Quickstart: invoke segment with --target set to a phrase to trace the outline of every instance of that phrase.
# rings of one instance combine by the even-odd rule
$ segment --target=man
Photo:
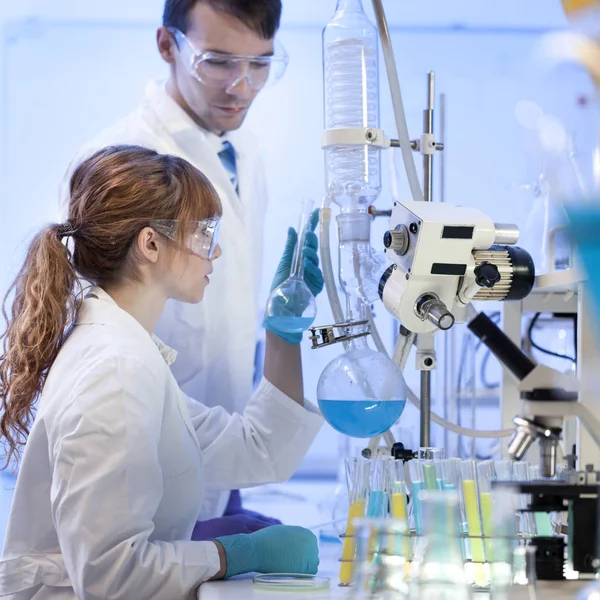
[[[220,236],[225,252],[211,279],[211,292],[201,305],[187,305],[173,302],[167,306],[155,333],[179,353],[172,372],[187,395],[241,413],[252,392],[258,322],[263,307],[258,305],[262,253],[263,221],[266,210],[266,189],[258,142],[250,133],[238,131],[253,101],[264,86],[282,76],[287,64],[287,55],[274,39],[280,20],[282,0],[166,0],[162,25],[157,32],[157,48],[170,69],[166,83],[150,82],[143,101],[137,109],[84,146],[72,162],[63,182],[61,193],[61,213],[66,217],[69,195],[68,184],[71,173],[80,162],[101,147],[116,144],[136,144],[185,158],[209,177],[224,204]],[[238,490],[231,493],[213,493],[205,501],[199,518],[232,517],[212,522],[217,530],[199,522],[194,535],[199,539],[219,534],[249,532],[279,521],[242,510]]]

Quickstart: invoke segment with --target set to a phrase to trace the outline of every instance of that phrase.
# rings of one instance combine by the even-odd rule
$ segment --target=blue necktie
[[[229,141],[224,141],[222,145],[222,149],[218,154],[221,162],[228,174],[233,187],[238,193],[237,167],[236,166],[236,156],[235,151],[232,145]]]

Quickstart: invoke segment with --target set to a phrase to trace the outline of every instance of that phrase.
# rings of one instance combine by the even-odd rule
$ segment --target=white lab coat
[[[129,115],[104,131],[81,149],[71,163],[61,187],[61,219],[67,219],[70,176],[79,163],[102,147],[118,144],[135,144],[182,157],[202,171],[214,185],[223,205],[223,215],[220,234],[223,255],[216,263],[203,303],[195,305],[169,301],[156,330],[158,337],[179,353],[173,372],[180,386],[190,397],[203,399],[210,407],[214,401],[222,404],[230,412],[242,412],[252,392],[257,334],[260,324],[258,319],[264,308],[258,301],[262,270],[262,241],[267,199],[264,171],[257,138],[244,130],[229,133],[226,137],[236,149],[239,191],[239,198],[218,156],[222,140],[215,135],[200,129],[166,92],[163,83],[149,82],[142,103]],[[206,497],[200,519],[206,519],[222,516],[230,494],[215,493]]]
[[[23,458],[15,490],[0,567],[0,595],[16,600],[33,599],[125,600],[153,598],[171,600],[194,598],[197,585],[215,575],[220,565],[214,543],[189,541],[205,488],[228,489],[285,480],[294,473],[323,421],[311,405],[301,406],[263,379],[242,415],[230,415],[221,407],[209,408],[188,398],[179,388],[169,368],[174,352],[149,335],[131,315],[119,308],[103,289],[93,288],[94,298],[85,299],[74,329],[49,372]]]

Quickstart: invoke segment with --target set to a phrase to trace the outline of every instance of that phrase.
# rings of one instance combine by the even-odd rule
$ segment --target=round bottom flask
[[[346,352],[329,363],[322,373],[318,383],[317,396],[320,409],[327,422],[336,430],[351,437],[367,438],[384,433],[396,422],[403,412],[406,402],[406,389],[404,379],[399,369],[386,355],[372,350],[368,347],[364,338],[357,338],[350,343],[350,347]]]

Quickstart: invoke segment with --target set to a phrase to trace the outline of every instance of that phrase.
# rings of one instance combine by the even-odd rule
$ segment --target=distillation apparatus
[[[519,234],[516,225],[498,225],[479,210],[432,202],[434,154],[444,149],[434,136],[434,74],[429,72],[423,134],[415,141],[409,137],[396,65],[382,0],[372,0],[378,26],[371,23],[363,9],[362,0],[338,0],[334,17],[323,31],[324,95],[325,130],[322,144],[325,154],[326,191],[320,215],[320,248],[327,293],[336,324],[310,328],[313,349],[341,341],[347,351],[328,365],[320,378],[317,395],[323,415],[338,431],[354,437],[371,437],[367,453],[378,447],[382,433],[388,447],[394,442],[388,430],[402,412],[407,398],[420,408],[420,447],[430,447],[430,424],[432,420],[458,433],[478,437],[508,437],[512,430],[478,432],[453,425],[431,412],[431,372],[436,366],[434,335],[468,319],[467,308],[472,300],[522,299],[531,291],[534,281],[534,265],[528,253],[515,246]],[[400,148],[413,200],[394,202],[388,230],[383,239],[384,253],[372,249],[370,236],[373,203],[381,192],[381,151],[393,147]],[[381,38],[398,137],[391,140],[379,126],[378,43]],[[377,298],[402,323],[392,361],[377,331],[370,307]],[[345,296],[345,314],[337,292],[331,258],[330,235],[332,204],[338,205],[339,281]],[[421,374],[421,390],[418,396],[405,386],[401,374],[413,343],[417,348],[417,367]],[[423,158],[423,186],[422,190],[412,152],[419,151]],[[369,334],[377,349],[373,351],[366,345]]]

